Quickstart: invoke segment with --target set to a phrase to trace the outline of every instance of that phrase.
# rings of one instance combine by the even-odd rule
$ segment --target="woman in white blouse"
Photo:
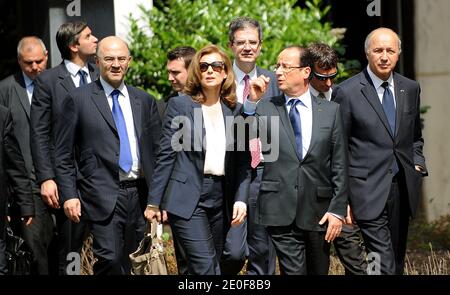
[[[155,218],[161,220],[161,210],[167,211],[170,224],[174,235],[180,242],[186,254],[189,274],[220,274],[219,262],[223,247],[225,234],[230,225],[237,225],[243,222],[246,215],[246,204],[248,188],[246,177],[249,167],[245,153],[234,151],[235,139],[227,135],[233,128],[233,119],[240,114],[241,106],[236,102],[235,87],[235,80],[230,59],[221,49],[213,45],[208,45],[200,50],[192,60],[188,73],[188,79],[183,93],[188,95],[172,98],[168,104],[162,130],[159,153],[149,193],[145,215],[148,220]]]

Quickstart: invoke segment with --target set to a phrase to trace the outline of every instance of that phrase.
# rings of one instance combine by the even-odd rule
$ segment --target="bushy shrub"
[[[184,45],[189,45],[197,49],[211,43],[215,44],[224,49],[232,56],[227,46],[228,40],[228,26],[231,20],[240,16],[247,16],[257,19],[263,27],[263,42],[262,53],[258,60],[258,65],[267,69],[275,63],[278,54],[286,45],[305,45],[315,41],[323,42],[333,47],[342,57],[345,49],[341,42],[345,29],[333,29],[331,23],[323,20],[331,7],[323,7],[321,0],[306,1],[306,8],[296,7],[296,0],[169,0],[165,1],[155,0],[154,5],[150,10],[139,8],[144,12],[146,26],[142,27],[139,21],[131,16],[130,48],[133,59],[127,78],[131,84],[143,88],[158,98],[168,94],[171,86],[167,80],[167,73],[165,68],[167,51],[177,46]],[[358,63],[354,61],[339,64],[340,73],[338,78],[342,79],[349,76],[349,67],[359,67]]]

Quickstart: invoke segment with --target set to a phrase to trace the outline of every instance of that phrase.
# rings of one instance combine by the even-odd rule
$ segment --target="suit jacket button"
[[[298,185],[295,185],[295,189],[298,190]]]
[[[392,174],[392,169],[388,169],[388,173],[391,174]]]

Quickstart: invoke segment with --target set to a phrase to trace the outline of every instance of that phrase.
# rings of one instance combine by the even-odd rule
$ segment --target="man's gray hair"
[[[17,48],[17,57],[19,58],[21,57],[21,53],[23,50],[25,46],[30,40],[34,40],[35,42],[39,43],[41,47],[44,54],[45,54],[47,50],[45,45],[41,39],[36,36],[25,36],[27,37],[23,37],[18,43]]]
[[[368,53],[370,45],[370,41],[372,37],[375,32],[382,29],[390,31],[395,34],[396,38],[397,36],[398,42],[399,54],[400,54],[402,50],[401,47],[401,41],[397,33],[391,29],[382,27],[379,28],[374,30],[369,33],[366,38],[365,41],[364,45],[365,53]]]

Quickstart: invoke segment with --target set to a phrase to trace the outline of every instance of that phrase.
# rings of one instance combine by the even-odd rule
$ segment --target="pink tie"
[[[243,99],[242,102],[244,103],[248,96],[250,92],[249,77],[248,75],[245,75],[243,79],[244,81]]]
[[[250,150],[251,154],[251,166],[254,170],[256,168],[261,161],[260,154],[261,153],[260,148],[260,142],[259,138],[254,138],[250,140],[249,145]]]

